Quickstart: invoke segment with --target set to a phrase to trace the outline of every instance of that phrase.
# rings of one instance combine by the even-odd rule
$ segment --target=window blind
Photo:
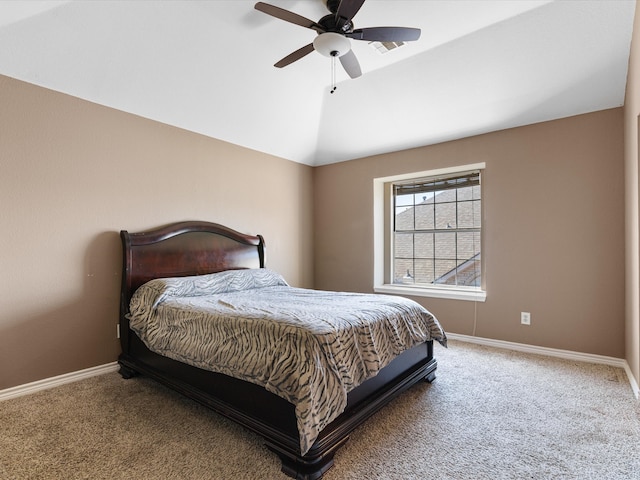
[[[421,180],[414,180],[409,183],[401,184],[394,184],[394,194],[397,196],[402,195],[417,194],[454,189],[476,186],[480,185],[480,170],[460,174],[460,173],[450,176],[439,178],[433,178]]]

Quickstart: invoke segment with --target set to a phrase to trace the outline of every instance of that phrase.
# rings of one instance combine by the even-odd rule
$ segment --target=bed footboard
[[[298,434],[294,406],[283,399],[254,384],[213,372],[200,369],[151,352],[131,331],[130,354],[122,354],[119,359],[123,378],[131,378],[138,374],[147,376],[219,413],[261,436],[269,449],[278,455],[282,463],[282,471],[289,476],[301,480],[314,480],[319,478],[333,465],[335,453],[347,442],[351,433],[377,411],[407,389],[421,381],[434,379],[437,363],[433,355],[433,342],[428,342],[407,351],[395,359],[375,377],[367,381],[349,393],[347,409],[323,430],[310,450],[304,455],[300,455]]]

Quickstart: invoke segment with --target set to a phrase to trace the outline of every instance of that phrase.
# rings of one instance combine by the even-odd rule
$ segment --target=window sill
[[[486,301],[486,292],[484,291],[455,288],[446,288],[442,287],[438,288],[421,287],[413,286],[385,284],[383,285],[374,286],[374,292],[401,295],[420,296],[425,297],[451,299],[471,301],[482,302]]]

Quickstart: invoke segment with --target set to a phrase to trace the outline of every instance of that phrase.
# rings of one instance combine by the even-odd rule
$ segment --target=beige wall
[[[0,76],[0,225],[1,290],[0,299],[0,389],[115,361],[120,347],[115,337],[118,312],[121,254],[118,230],[136,231],[179,220],[199,219],[221,223],[248,234],[263,234],[267,243],[267,265],[281,272],[294,285],[312,287],[312,168],[222,142]],[[225,115],[214,111],[210,115]]]
[[[121,258],[118,230],[135,231],[178,220],[201,219],[222,223],[247,233],[261,233],[267,238],[267,265],[281,272],[295,285],[338,290],[371,291],[373,272],[372,179],[378,177],[461,164],[486,162],[484,187],[488,297],[486,303],[415,298],[435,312],[450,332],[626,358],[637,380],[640,370],[640,330],[638,320],[638,115],[640,111],[640,89],[635,86],[640,71],[637,18],[625,109],[616,109],[484,135],[462,140],[320,167],[312,168],[154,122],[0,76],[0,185],[2,293],[0,300],[0,389],[114,361],[120,349],[115,337]],[[532,311],[532,326],[519,325],[519,311]],[[627,297],[625,318],[625,237],[627,248]]]
[[[621,358],[625,354],[624,265],[624,186],[623,111],[619,108],[483,135],[446,143],[324,166],[316,168],[314,179],[315,263],[315,288],[335,290],[371,291],[373,278],[373,213],[372,194],[373,178],[486,161],[483,179],[485,244],[482,252],[486,265],[487,300],[483,303],[455,300],[414,298],[435,313],[447,331],[456,333]],[[532,326],[520,325],[520,311],[532,312]]]
[[[636,11],[631,49],[624,110],[625,167],[626,245],[626,321],[625,325],[626,333],[626,358],[635,379],[640,385],[640,281],[639,198],[638,194],[640,177],[638,173],[639,147],[639,127],[638,116],[640,112],[640,59],[640,15],[638,15],[638,2],[636,2]]]

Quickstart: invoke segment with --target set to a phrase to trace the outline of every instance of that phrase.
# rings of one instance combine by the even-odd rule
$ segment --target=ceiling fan
[[[370,41],[389,42],[401,42],[418,40],[422,31],[418,28],[385,26],[354,29],[353,18],[363,5],[366,0],[326,0],[326,5],[331,13],[323,17],[316,22],[292,12],[260,1],[255,4],[255,9],[288,22],[316,31],[318,35],[313,42],[293,52],[277,62],[274,66],[280,68],[288,65],[300,59],[315,50],[325,56],[339,59],[344,69],[351,78],[359,77],[362,73],[358,60],[352,50],[349,39]]]

